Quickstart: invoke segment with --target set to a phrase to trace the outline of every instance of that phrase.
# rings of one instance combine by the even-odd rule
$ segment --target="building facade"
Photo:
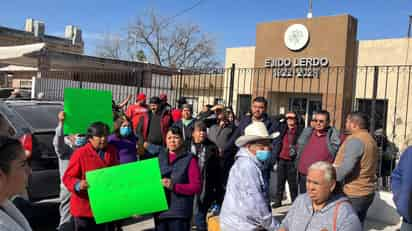
[[[250,47],[226,48],[225,68],[231,68],[234,63],[236,67],[234,86],[230,87],[226,84],[225,89],[234,89],[233,105],[237,111],[245,111],[250,105],[250,100],[257,96],[266,96],[269,100],[269,113],[274,114],[283,113],[292,110],[297,112],[308,122],[313,112],[321,109],[325,109],[331,112],[332,122],[336,127],[340,128],[344,127],[344,118],[351,110],[359,110],[374,114],[374,130],[382,129],[393,142],[401,144],[408,140],[412,119],[409,114],[411,90],[410,83],[412,59],[409,55],[412,51],[411,40],[406,38],[371,40],[357,40],[357,19],[349,15],[333,16],[270,22],[258,24],[256,28],[256,46]]]
[[[71,25],[67,25],[65,29],[65,37],[59,37],[46,34],[46,27],[45,23],[41,21],[28,18],[25,23],[25,30],[19,30],[11,28],[5,27],[0,26],[0,46],[14,46],[31,44],[36,43],[46,43],[49,50],[53,51],[69,53],[80,54],[84,54],[84,42],[83,42],[81,29],[75,26]]]

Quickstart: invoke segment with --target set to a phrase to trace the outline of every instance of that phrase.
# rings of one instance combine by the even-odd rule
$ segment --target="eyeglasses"
[[[295,117],[286,117],[286,119],[291,120],[295,120],[297,118]]]

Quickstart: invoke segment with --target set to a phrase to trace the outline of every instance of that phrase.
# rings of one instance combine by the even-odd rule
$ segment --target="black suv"
[[[25,149],[30,155],[30,160],[32,169],[32,173],[29,179],[29,184],[27,190],[29,201],[33,202],[49,198],[54,198],[59,196],[60,182],[58,167],[58,159],[52,143],[55,132],[55,128],[58,123],[57,116],[58,112],[63,110],[63,102],[28,100],[7,100],[0,100],[0,134],[11,136],[20,139]]]

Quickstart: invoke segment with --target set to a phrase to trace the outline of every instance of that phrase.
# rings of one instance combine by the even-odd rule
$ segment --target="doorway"
[[[322,100],[321,96],[317,95],[315,96],[294,96],[289,98],[289,111],[293,111],[297,113],[297,115],[301,117],[305,125],[305,127],[309,125],[311,119],[314,113],[314,112],[322,110]]]

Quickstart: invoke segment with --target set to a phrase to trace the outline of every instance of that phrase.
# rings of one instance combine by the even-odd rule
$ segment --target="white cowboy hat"
[[[263,122],[253,122],[245,128],[245,130],[244,135],[239,137],[235,142],[236,146],[241,147],[251,142],[257,141],[260,140],[274,139],[280,135],[280,132],[272,133],[270,136],[265,125]]]

